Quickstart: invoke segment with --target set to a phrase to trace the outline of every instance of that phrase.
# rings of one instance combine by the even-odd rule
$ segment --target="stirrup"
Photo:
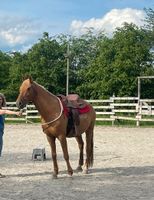
[[[0,178],[5,178],[6,176],[0,173]]]

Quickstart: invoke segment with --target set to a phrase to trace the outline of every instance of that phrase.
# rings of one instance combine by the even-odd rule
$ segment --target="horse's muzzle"
[[[26,106],[26,105],[27,104],[22,101],[17,100],[16,103],[17,108],[22,109]]]

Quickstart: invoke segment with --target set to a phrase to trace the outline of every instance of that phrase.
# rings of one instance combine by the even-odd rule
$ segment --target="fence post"
[[[139,127],[140,125],[140,121],[142,113],[142,101],[141,103],[140,98],[138,98],[138,107],[137,114],[136,118],[137,116],[136,126]]]
[[[112,97],[110,97],[111,103],[110,101],[110,105],[112,113],[114,113],[114,114],[111,115],[113,116],[111,116],[113,120],[112,121],[112,126],[114,126],[115,118],[114,117],[115,113],[114,112],[114,104],[113,106],[114,102],[114,98],[115,96],[114,93]],[[111,105],[112,102],[112,107]]]
[[[26,110],[25,108],[26,117],[25,115],[26,121],[26,125],[28,123],[27,119],[28,111],[27,113],[28,106],[26,104]]]

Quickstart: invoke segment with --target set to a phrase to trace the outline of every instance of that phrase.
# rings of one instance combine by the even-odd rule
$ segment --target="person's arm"
[[[15,115],[19,116],[23,113],[19,112],[9,110],[1,109],[0,109],[0,115],[6,114],[11,115]]]

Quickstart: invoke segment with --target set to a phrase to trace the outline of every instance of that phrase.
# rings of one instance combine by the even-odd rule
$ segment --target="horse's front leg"
[[[64,135],[62,135],[58,137],[59,141],[60,141],[63,152],[63,155],[67,165],[68,174],[72,176],[73,172],[72,168],[69,161],[69,158],[67,145],[66,136]]]
[[[83,161],[83,153],[84,143],[82,137],[82,135],[81,135],[77,137],[76,136],[76,140],[78,144],[79,150],[79,161],[78,165],[76,169],[78,171],[82,171]]]
[[[55,143],[56,138],[52,136],[47,136],[47,139],[50,145],[51,149],[51,153],[53,161],[53,166],[54,170],[53,174],[53,178],[57,178],[58,172],[57,156],[56,151],[56,141]]]

